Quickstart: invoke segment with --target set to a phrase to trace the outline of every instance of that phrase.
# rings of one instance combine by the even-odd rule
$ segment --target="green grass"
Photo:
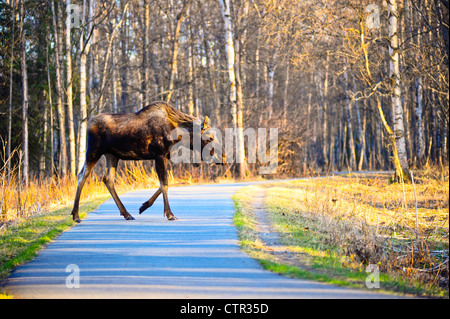
[[[241,247],[245,252],[258,261],[266,269],[286,276],[335,284],[341,286],[366,289],[366,279],[370,273],[366,273],[367,264],[362,262],[355,257],[346,254],[341,243],[349,241],[349,237],[353,236],[354,223],[341,219],[335,223],[326,216],[326,212],[334,209],[332,201],[316,201],[310,197],[311,193],[290,193],[290,188],[296,186],[294,181],[291,185],[271,185],[267,188],[265,206],[275,230],[280,234],[281,244],[294,253],[295,257],[288,260],[279,257],[275,254],[271,254],[269,250],[259,238],[256,228],[257,223],[251,207],[252,198],[259,188],[253,186],[245,187],[238,191],[233,197],[236,213],[234,219],[234,223],[237,228]],[[380,271],[380,288],[371,290],[375,292],[395,293],[434,296],[447,296],[440,289],[430,290],[427,286],[409,279],[405,280],[398,274]],[[309,199],[310,203],[306,205],[309,211],[304,211],[304,208],[297,205],[301,200],[303,207]],[[329,236],[343,236],[339,240]],[[355,209],[351,207],[345,211],[350,212]],[[327,227],[337,228],[327,231]],[[314,193],[321,191],[313,188]]]
[[[297,243],[297,251],[300,250],[305,253],[307,258],[302,260],[306,267],[293,266],[278,262],[274,256],[269,253],[259,237],[255,228],[256,222],[255,217],[252,212],[251,206],[252,198],[258,188],[254,186],[248,186],[238,191],[233,197],[235,207],[234,224],[238,230],[239,242],[242,249],[253,258],[255,259],[267,270],[287,276],[292,277],[329,283],[343,286],[360,287],[363,285],[358,285],[353,282],[360,281],[368,275],[362,273],[354,274],[345,272],[342,268],[337,269],[337,256],[329,251],[312,248],[314,239],[304,235],[297,229],[301,226],[288,224],[280,218],[274,223],[277,228],[286,228],[281,233],[287,233],[287,236],[282,236],[284,243],[292,247],[294,237],[301,238],[304,244]]]
[[[369,273],[366,273],[366,265],[356,265],[351,259],[344,255],[341,247],[333,243],[327,238],[327,234],[321,232],[321,227],[317,225],[318,221],[298,216],[294,218],[287,210],[283,210],[273,202],[267,208],[270,214],[274,226],[281,234],[282,243],[296,250],[303,253],[303,263],[309,266],[310,272],[296,267],[280,267],[280,273],[291,275],[299,278],[315,280],[338,285],[357,288],[366,288],[366,279]],[[377,289],[378,292],[398,292],[419,294],[421,290],[408,286],[399,278],[380,273],[380,283],[381,289]],[[276,196],[270,196],[271,200],[276,202]]]
[[[33,259],[39,251],[64,231],[75,225],[70,214],[72,206],[67,206],[62,208],[27,219],[8,226],[7,230],[0,236],[0,283],[8,277],[16,267]],[[87,213],[96,209],[110,196],[104,195],[93,200],[80,204],[80,218],[84,219]],[[0,293],[0,298],[8,297]]]

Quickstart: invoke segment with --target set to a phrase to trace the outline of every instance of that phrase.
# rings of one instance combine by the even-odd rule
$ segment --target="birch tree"
[[[236,148],[237,152],[236,156],[237,178],[243,178],[245,173],[244,150],[243,124],[238,122],[237,92],[236,86],[235,57],[236,54],[234,46],[234,38],[232,24],[230,5],[230,0],[219,0],[224,24],[225,40],[225,48],[227,60],[227,71],[229,83],[229,98],[233,129],[234,127],[236,134]]]
[[[71,29],[72,25],[71,20],[71,15],[72,11],[71,4],[70,0],[66,0],[66,11],[67,15],[66,22],[66,73],[67,89],[66,87],[67,103],[68,126],[69,134],[69,147],[70,155],[69,176],[76,176],[76,157],[75,134],[74,118],[73,107],[73,94],[72,71],[72,50]]]
[[[398,159],[393,158],[396,164],[396,177],[398,180],[403,179],[409,179],[409,167],[406,149],[405,133],[404,125],[402,99],[401,98],[400,77],[398,31],[398,6],[396,0],[389,0],[387,1],[389,13],[389,32],[388,36],[390,41],[389,52],[389,73],[392,89],[391,96],[391,100],[393,119],[393,129],[397,151]]]
[[[87,69],[86,67],[87,55],[90,49],[89,38],[85,44],[84,37],[85,20],[86,12],[86,0],[83,0],[83,6],[81,18],[81,27],[79,44],[80,56],[80,117],[79,142],[78,151],[77,172],[80,172],[84,164],[86,151],[87,119],[88,114],[87,111],[87,97],[86,93],[87,79]],[[93,0],[89,0],[89,5],[90,7]],[[91,21],[92,17],[90,14],[88,20]],[[88,25],[93,27],[92,22]],[[93,12],[89,9],[89,13]]]
[[[22,149],[23,161],[28,156],[28,173],[45,178],[48,168],[42,145],[53,138],[54,157],[59,177],[74,176],[73,159],[79,170],[84,160],[86,120],[91,113],[136,111],[152,100],[168,99],[180,110],[200,117],[208,115],[215,127],[233,127],[237,153],[233,174],[238,177],[257,172],[258,166],[245,164],[243,127],[274,126],[280,129],[279,170],[287,175],[298,176],[303,171],[356,168],[379,169],[396,169],[396,180],[407,174],[402,166],[413,165],[448,165],[448,101],[448,1],[434,0],[356,0],[334,1],[270,0],[143,0],[137,1],[51,0],[47,9],[40,1],[7,0],[1,3],[2,17],[0,31],[0,75],[0,135],[8,137],[6,151],[0,158],[10,158],[11,174],[15,173],[14,167],[25,168],[13,149]],[[79,4],[82,29],[70,28],[63,12],[73,3]],[[222,174],[226,169],[202,165],[200,169],[189,168],[191,176]],[[173,165],[174,175],[187,168]],[[21,138],[28,139],[29,151],[25,152],[26,143]],[[46,26],[53,26],[48,36]]]

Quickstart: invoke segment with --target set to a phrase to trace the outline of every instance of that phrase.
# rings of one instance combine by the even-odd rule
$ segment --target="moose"
[[[106,171],[103,177],[103,181],[115,202],[122,216],[127,220],[135,220],[126,209],[115,191],[114,184],[115,175],[119,160],[154,160],[156,172],[161,186],[150,199],[142,204],[139,210],[139,215],[152,205],[159,195],[163,193],[164,215],[169,221],[177,220],[170,208],[167,193],[168,187],[167,163],[170,158],[170,151],[172,146],[180,140],[171,139],[171,132],[178,127],[189,131],[191,142],[193,138],[193,125],[201,125],[201,134],[203,134],[210,128],[208,116],[202,121],[195,117],[182,112],[165,102],[154,102],[135,113],[119,114],[100,114],[93,117],[89,120],[87,130],[87,146],[85,163],[78,175],[78,180],[72,215],[74,221],[80,224],[79,209],[79,202],[83,186],[99,159],[104,156],[106,160]],[[214,140],[214,134],[209,134],[206,139],[202,136],[201,143],[202,150],[208,143]],[[225,164],[225,156],[221,159],[215,158],[216,163]]]

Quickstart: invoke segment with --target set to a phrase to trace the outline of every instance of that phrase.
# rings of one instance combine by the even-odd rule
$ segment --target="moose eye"
[[[205,135],[201,138],[206,142],[208,142],[208,143],[213,141],[214,139],[213,135]]]

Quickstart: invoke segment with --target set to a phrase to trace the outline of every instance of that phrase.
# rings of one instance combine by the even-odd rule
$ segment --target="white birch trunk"
[[[192,46],[193,45],[189,44],[188,49],[188,78],[189,82],[188,87],[188,111],[190,115],[194,115],[194,88],[193,63],[193,59]]]
[[[241,58],[241,45],[239,40],[237,40],[235,49],[236,53],[236,61],[235,70],[236,84],[237,120],[237,124],[238,132],[237,130],[236,152],[237,150],[236,160],[238,167],[238,174],[239,178],[243,178],[246,169],[245,156],[243,125],[243,93],[241,73],[241,69],[243,68],[243,64]]]
[[[229,98],[231,106],[231,111],[233,128],[238,129],[237,142],[237,156],[236,160],[238,164],[238,177],[242,178],[244,175],[244,155],[242,151],[244,147],[243,134],[239,134],[242,129],[242,116],[238,120],[237,97],[235,65],[235,57],[234,38],[232,29],[232,25],[230,9],[230,0],[219,0],[225,29],[225,46],[227,61],[227,70],[230,88],[229,91]]]
[[[113,39],[112,44],[112,48],[111,52],[112,56],[111,55],[112,61],[112,109],[113,113],[117,113],[118,111],[117,90],[117,68],[116,51],[115,42]]]
[[[82,27],[80,38],[80,114],[81,116],[80,121],[79,144],[77,171],[80,172],[84,164],[86,153],[86,146],[87,124],[86,83],[87,83],[86,68],[87,53],[89,52],[89,43],[90,42],[86,43],[86,47],[84,47],[84,30]],[[86,0],[83,0],[83,11],[81,19],[81,25],[84,26],[85,17],[86,9]],[[91,18],[89,16],[89,21]]]
[[[329,53],[327,50],[326,54],[325,69],[325,74],[323,92],[322,96],[323,102],[323,139],[322,150],[324,161],[324,166],[327,170],[330,163],[329,158],[329,153],[328,134],[328,126],[327,128],[328,122],[327,117],[328,107],[327,102],[328,104],[328,85],[329,79],[328,81],[329,75]]]
[[[236,85],[235,72],[234,68],[235,64],[235,54],[233,36],[231,21],[230,8],[230,0],[219,0],[221,7],[222,14],[224,22],[225,34],[225,48],[226,52],[228,77],[230,89],[229,92],[229,98],[231,106],[232,123],[234,128],[238,127],[237,126],[237,111],[236,98],[237,100]]]
[[[71,31],[71,22],[69,16],[70,12],[68,11],[70,8],[70,0],[66,0],[66,11],[67,15],[66,22],[66,62],[67,70],[66,74],[67,78],[67,87],[66,91],[67,97],[67,107],[68,119],[69,139],[70,163],[70,172],[69,176],[76,176],[76,155],[75,136],[74,123],[73,104],[72,65],[71,52],[72,54]]]
[[[349,145],[350,154],[349,163],[348,163],[351,169],[356,169],[356,156],[355,145],[353,136],[352,113],[352,102],[349,96],[350,87],[348,81],[348,77],[347,68],[345,65],[344,71],[344,75],[346,90],[346,104],[345,102],[346,110],[346,120],[347,128],[349,139],[348,143],[349,143],[348,147]]]
[[[399,162],[403,171],[404,172],[396,172],[398,179],[401,173],[403,178],[408,178],[409,175],[407,174],[409,170],[408,163],[404,130],[403,114],[403,110],[401,98],[400,78],[399,59],[398,28],[398,6],[396,0],[388,0],[388,9],[390,13],[389,22],[389,41],[390,39],[389,54],[390,58],[389,65],[389,73],[391,80],[392,90],[391,95],[391,99],[393,119],[393,131],[395,136],[395,140],[397,148]]]
[[[273,107],[274,84],[274,79],[275,71],[277,67],[277,58],[280,46],[281,34],[279,31],[277,34],[277,42],[272,56],[272,60],[268,65],[268,100],[267,104],[268,114],[268,120],[272,119]]]
[[[92,49],[89,53],[89,61],[88,78],[89,88],[88,92],[89,96],[89,110],[93,111],[95,103],[96,98],[94,92],[95,87],[99,84],[98,83],[97,64],[94,58],[94,51],[99,51]],[[96,43],[96,35],[98,31],[93,29],[94,25],[93,20],[95,8],[94,7],[95,4],[93,0],[89,2],[89,30],[93,30],[90,43]]]
[[[284,86],[284,90],[283,107],[283,118],[285,124],[287,120],[287,118],[288,100],[289,86],[290,68],[290,64],[289,57],[287,58],[286,67],[286,74]]]
[[[150,5],[149,0],[144,0],[144,17],[143,32],[142,67],[142,75],[141,98],[141,103],[142,103],[141,107],[143,107],[149,103],[149,92],[148,88],[149,84],[149,56],[148,52],[150,51],[148,47],[149,43],[148,39],[150,30],[151,30],[150,25]],[[113,57],[115,56],[113,52]]]

